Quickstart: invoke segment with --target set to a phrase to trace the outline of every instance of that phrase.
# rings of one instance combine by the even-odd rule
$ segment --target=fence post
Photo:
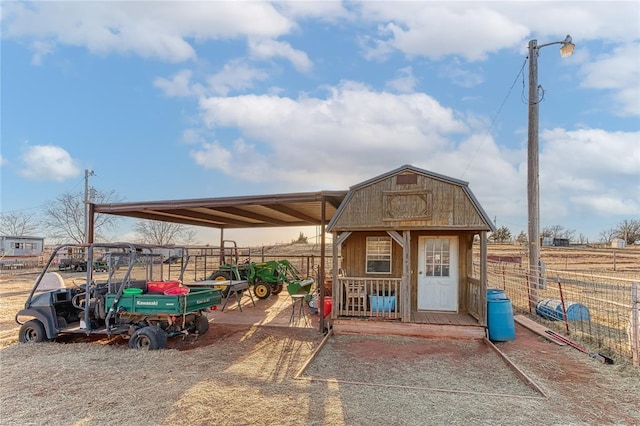
[[[569,325],[567,316],[566,307],[563,294],[560,277],[558,275],[558,285],[561,302],[563,317],[567,334],[568,335],[570,334]]]
[[[640,327],[638,291],[638,282],[633,282],[631,287],[632,291],[632,308],[631,323],[629,329],[630,338],[633,362],[633,367],[638,367],[640,364],[639,348],[640,344],[639,339],[640,331]]]

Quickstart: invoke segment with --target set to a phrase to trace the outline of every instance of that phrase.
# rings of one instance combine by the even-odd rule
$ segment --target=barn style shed
[[[327,231],[333,233],[333,256],[342,260],[340,268],[333,271],[333,326],[335,332],[390,332],[403,334],[451,337],[483,337],[486,324],[486,234],[496,229],[468,187],[469,183],[406,165],[351,187],[345,198],[327,226]],[[473,243],[477,236],[480,242],[479,271],[473,272]]]

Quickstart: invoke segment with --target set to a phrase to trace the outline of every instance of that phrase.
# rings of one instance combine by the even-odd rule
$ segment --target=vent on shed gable
[[[405,174],[400,174],[396,176],[396,184],[417,184],[417,174],[413,173],[407,173]]]

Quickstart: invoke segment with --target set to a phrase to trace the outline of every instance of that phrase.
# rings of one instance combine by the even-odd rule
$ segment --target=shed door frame
[[[458,248],[459,241],[457,236],[420,236],[418,243],[418,269],[417,310],[422,311],[434,311],[459,312],[459,284],[458,280],[459,270]],[[429,243],[429,254],[426,250]]]

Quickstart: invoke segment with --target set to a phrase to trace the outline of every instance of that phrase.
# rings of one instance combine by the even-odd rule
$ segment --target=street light
[[[535,39],[529,41],[528,47],[529,69],[529,100],[528,133],[528,228],[529,250],[529,281],[530,305],[533,309],[537,299],[537,289],[540,281],[539,277],[540,255],[539,214],[539,187],[538,138],[538,115],[539,93],[538,83],[537,60],[540,48],[561,43],[560,54],[563,58],[571,56],[575,48],[571,36],[567,35],[564,40],[538,45]]]

